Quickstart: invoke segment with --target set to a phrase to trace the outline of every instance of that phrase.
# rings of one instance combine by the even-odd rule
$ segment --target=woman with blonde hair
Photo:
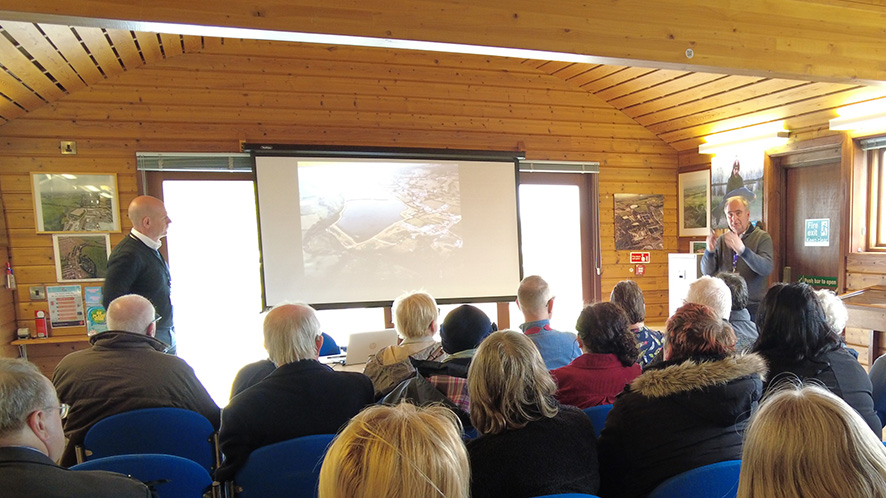
[[[748,426],[744,446],[737,498],[879,498],[886,497],[886,448],[870,430],[865,420],[843,400],[825,388],[815,385],[798,386],[786,385],[764,399]]]
[[[399,345],[383,348],[369,358],[363,371],[372,381],[377,399],[383,397],[401,382],[415,374],[415,369],[410,359],[434,361],[442,360],[446,355],[440,342],[435,341],[434,336],[438,330],[439,311],[436,302],[432,296],[425,292],[414,292],[399,297],[394,301],[392,309],[395,327],[402,340]]]
[[[560,406],[554,398],[556,387],[535,344],[520,331],[507,330],[491,333],[478,347],[468,373],[468,388],[471,401],[470,418],[480,436],[467,444],[472,469],[471,496],[477,498],[499,497],[522,498],[561,493],[578,493],[595,494],[599,486],[599,477],[594,429],[588,417],[579,409],[572,406]]]
[[[378,405],[367,408],[353,418],[333,442],[326,455],[319,475],[319,498],[375,498],[379,497],[398,498],[469,498],[470,470],[458,420],[450,410],[440,406],[421,408],[405,402],[395,406]]]

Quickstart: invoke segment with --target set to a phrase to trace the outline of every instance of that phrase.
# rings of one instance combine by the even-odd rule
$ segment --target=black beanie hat
[[[467,305],[462,305],[448,313],[442,324],[440,331],[442,345],[445,352],[451,354],[476,348],[483,339],[495,330],[495,326],[484,312],[475,306]]]

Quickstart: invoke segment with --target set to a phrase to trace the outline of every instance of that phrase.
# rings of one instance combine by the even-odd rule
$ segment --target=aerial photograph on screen
[[[305,276],[309,278],[337,279],[346,277],[352,270],[374,274],[381,279],[408,276],[419,276],[428,270],[429,260],[441,265],[462,246],[463,241],[457,230],[461,217],[458,165],[419,162],[362,164],[329,162],[313,164],[302,160],[299,164],[298,176]]]

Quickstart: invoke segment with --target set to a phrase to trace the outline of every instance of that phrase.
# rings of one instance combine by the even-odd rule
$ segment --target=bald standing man
[[[114,249],[109,257],[107,274],[103,289],[103,305],[107,308],[110,302],[125,294],[138,294],[150,300],[159,316],[155,337],[168,346],[167,353],[176,355],[176,346],[171,298],[171,279],[167,263],[158,251],[162,244],[161,239],[166,236],[168,226],[171,222],[164,205],[159,199],[149,196],[138,196],[129,204],[128,216],[132,223],[132,230]]]

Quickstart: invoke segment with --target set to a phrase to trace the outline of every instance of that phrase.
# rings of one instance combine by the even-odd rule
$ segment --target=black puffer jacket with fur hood
[[[601,467],[601,496],[605,498],[623,498],[644,497],[666,479],[682,472],[708,464],[741,458],[743,433],[749,417],[758,404],[767,367],[765,361],[756,354],[721,357],[698,357],[664,362],[650,367],[617,397],[598,442],[599,459]]]

